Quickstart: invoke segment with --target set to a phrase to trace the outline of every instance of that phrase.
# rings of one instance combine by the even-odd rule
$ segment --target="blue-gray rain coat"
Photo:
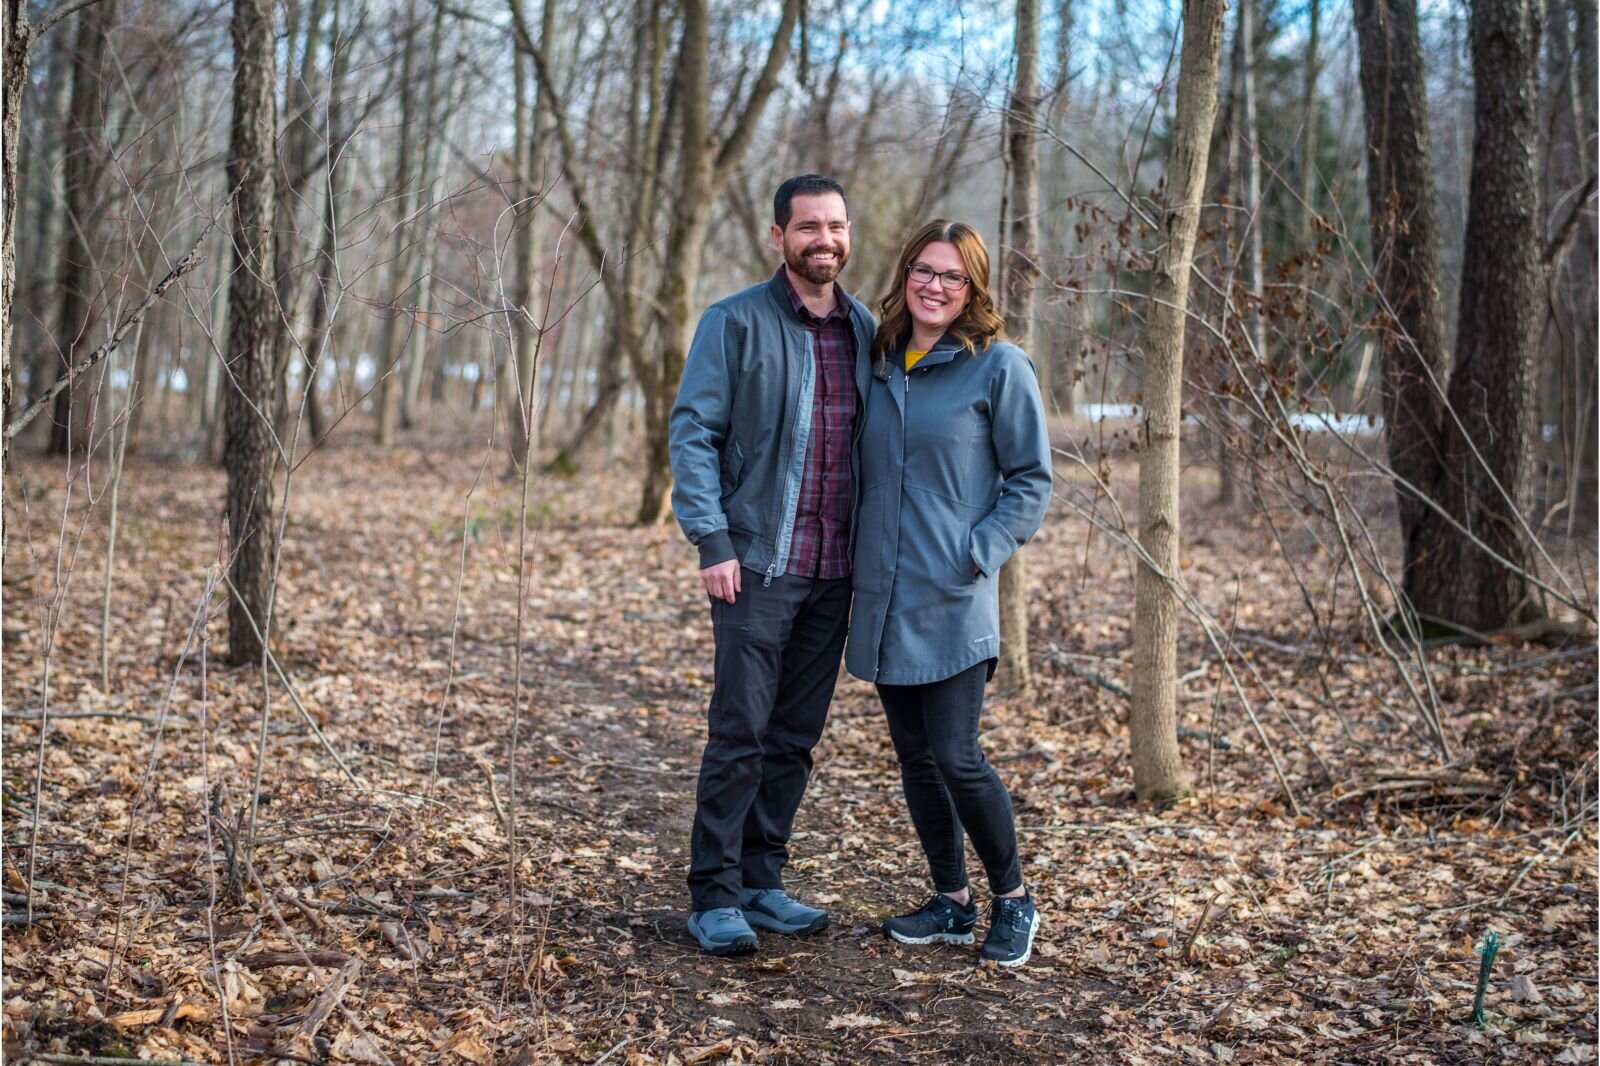
[[[1039,529],[1052,492],[1052,471],[1045,414],[1033,365],[1021,348],[1000,340],[974,355],[947,334],[907,374],[899,357],[875,368],[866,398],[860,444],[861,485],[853,561],[855,599],[846,654],[847,670],[862,680],[898,685],[923,684],[945,679],[999,654],[998,572],[1002,564]]]

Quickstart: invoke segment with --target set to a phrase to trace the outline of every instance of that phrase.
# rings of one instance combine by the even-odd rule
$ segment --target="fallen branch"
[[[259,969],[282,966],[305,967],[309,965],[326,966],[343,966],[353,958],[348,953],[331,950],[308,948],[304,952],[296,951],[263,950],[237,959],[241,964],[251,969]]]
[[[1354,788],[1332,799],[1333,804],[1343,803],[1356,798],[1382,793],[1395,792],[1400,794],[1396,799],[1418,799],[1436,797],[1473,797],[1498,795],[1502,790],[1502,783],[1487,776],[1444,769],[1432,772],[1386,771],[1376,775],[1377,779]]]
[[[300,1027],[300,1032],[307,1037],[313,1037],[331,1012],[338,1006],[349,987],[361,969],[362,963],[360,957],[350,957],[343,965],[325,991],[318,996]]]
[[[36,1063],[79,1063],[83,1066],[205,1066],[205,1064],[186,1058],[123,1058],[119,1055],[57,1055],[36,1052],[23,1057]]]
[[[1528,643],[1555,644],[1591,636],[1591,631],[1586,621],[1579,619],[1545,617],[1524,624],[1485,632],[1472,631],[1448,620],[1425,615],[1418,615],[1422,621],[1448,627],[1457,631],[1447,635],[1426,639],[1420,643],[1425,649],[1456,645],[1469,647]]]
[[[80,719],[91,718],[133,721],[148,725],[161,724],[161,719],[155,716],[111,711],[82,711],[56,712],[24,711],[22,712],[8,712],[6,716],[8,720],[28,721],[37,721],[47,717],[52,721],[60,719]],[[187,727],[190,723],[180,715],[167,718],[167,724]]]

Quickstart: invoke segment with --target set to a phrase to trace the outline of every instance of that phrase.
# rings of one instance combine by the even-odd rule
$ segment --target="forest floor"
[[[135,1055],[161,1061],[499,1063],[1594,1062],[1597,1049],[1595,645],[1442,647],[1426,653],[1453,762],[1432,756],[1399,673],[1365,633],[1348,582],[1305,532],[1288,534],[1315,621],[1260,511],[1216,508],[1205,470],[1186,477],[1184,581],[1248,657],[1236,662],[1258,733],[1200,629],[1185,619],[1180,644],[1182,746],[1197,792],[1167,811],[1135,803],[1123,717],[1131,657],[1132,571],[1126,550],[1059,506],[1028,553],[1035,683],[1031,697],[990,701],[983,743],[1015,797],[1026,875],[1044,916],[1034,959],[1014,972],[976,966],[973,948],[897,946],[876,931],[881,918],[920,901],[927,883],[871,687],[843,678],[795,836],[791,889],[833,913],[829,929],[805,940],[766,936],[755,955],[722,961],[699,954],[684,928],[686,845],[710,674],[709,628],[691,551],[674,528],[628,524],[635,479],[620,472],[535,482],[522,544],[517,491],[481,446],[461,441],[376,455],[352,445],[321,451],[293,475],[278,588],[276,653],[293,693],[273,675],[264,719],[262,670],[223,667],[227,603],[217,581],[224,476],[204,466],[130,460],[121,485],[104,688],[100,653],[109,494],[98,464],[64,485],[64,462],[22,455],[7,491],[4,641],[4,1052],[10,1062]],[[1481,1029],[1468,1021],[1483,937],[1501,936]],[[1116,465],[1112,483],[1132,513],[1134,466]],[[250,865],[242,847],[253,788],[261,790]],[[519,613],[519,556],[530,578]]]

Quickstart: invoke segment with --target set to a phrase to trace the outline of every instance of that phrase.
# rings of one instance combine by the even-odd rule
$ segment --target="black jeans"
[[[963,830],[969,835],[987,873],[989,887],[995,896],[1013,891],[1023,884],[1010,796],[995,770],[988,764],[978,744],[978,726],[990,664],[985,662],[944,680],[921,685],[877,685],[900,766],[903,786],[912,821],[928,861],[935,890],[954,893],[967,887]]]
[[[793,821],[813,768],[811,752],[823,732],[846,636],[851,592],[850,578],[828,580],[783,576],[764,587],[758,574],[743,572],[743,588],[733,604],[712,600],[715,653],[714,687],[708,711],[707,741],[700,766],[688,881],[694,911],[739,905],[741,889],[780,888]]]

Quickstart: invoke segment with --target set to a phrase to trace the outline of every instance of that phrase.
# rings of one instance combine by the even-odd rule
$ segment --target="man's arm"
[[[738,565],[721,504],[721,454],[728,432],[738,361],[739,340],[734,323],[723,309],[712,307],[701,317],[688,353],[675,404],[669,418],[669,456],[675,481],[672,500],[675,515],[686,537],[699,548],[703,582],[711,595],[731,601],[739,589]]]

